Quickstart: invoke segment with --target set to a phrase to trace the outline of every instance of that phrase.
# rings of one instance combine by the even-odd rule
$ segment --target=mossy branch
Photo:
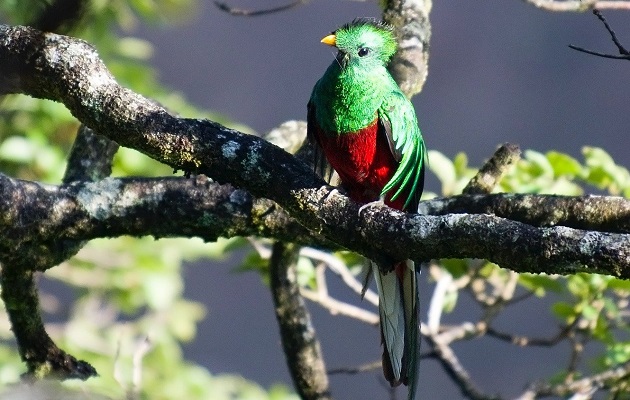
[[[175,168],[205,174],[218,182],[227,182],[255,197],[271,199],[308,231],[340,246],[373,258],[384,256],[421,260],[455,257],[484,258],[520,272],[573,273],[579,271],[599,272],[624,277],[630,277],[630,240],[627,235],[560,227],[540,227],[491,215],[449,214],[440,216],[403,214],[385,207],[369,206],[359,214],[359,206],[327,186],[315,176],[307,164],[262,139],[228,129],[212,121],[178,118],[153,102],[118,85],[90,45],[78,39],[36,31],[30,28],[2,26],[0,30],[0,90],[5,93],[19,92],[63,102],[83,123],[117,143],[134,148]],[[85,205],[77,197],[65,209],[64,218],[50,216],[50,205],[37,208],[38,213],[29,217],[51,223],[50,230],[41,229],[29,234],[40,235],[40,240],[81,239],[130,233],[123,229],[116,231],[113,215],[104,224],[101,213],[112,214],[113,209],[95,207],[95,199]],[[16,223],[14,207],[28,207],[27,199],[35,205],[37,196],[53,201],[79,194],[81,185],[60,188],[56,191],[32,183],[15,181],[5,177],[0,188],[6,201],[0,208],[1,221],[15,229],[28,229]],[[146,187],[133,204],[138,213],[142,208],[141,202],[152,195],[154,188]],[[147,225],[147,230],[136,229],[133,234],[169,235],[167,231],[154,231]],[[28,187],[30,192],[18,202],[12,195]],[[195,235],[180,229],[170,235]],[[116,184],[120,181],[107,180],[96,185]],[[550,197],[540,196],[535,198],[545,203]],[[101,193],[112,193],[110,189],[100,187]],[[582,198],[571,198],[570,202],[579,203]],[[621,209],[617,219],[626,218]],[[220,234],[237,234],[234,229]]]

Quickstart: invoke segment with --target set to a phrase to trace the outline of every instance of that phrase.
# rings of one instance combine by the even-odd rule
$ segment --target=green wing
[[[427,158],[426,148],[417,121],[413,105],[401,92],[396,90],[391,92],[385,99],[378,111],[378,116],[386,134],[393,154],[399,165],[394,175],[384,187],[381,193],[383,195],[397,188],[391,199],[394,200],[407,190],[408,195],[403,208],[416,213],[418,203],[423,190],[425,165]]]

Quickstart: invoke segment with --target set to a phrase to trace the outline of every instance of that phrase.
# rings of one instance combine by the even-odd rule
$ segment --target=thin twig
[[[630,54],[626,48],[621,44],[617,37],[615,33],[610,26],[605,18],[598,9],[593,9],[593,14],[597,16],[599,20],[603,23],[605,27],[611,36],[612,41],[616,45],[618,49],[620,54],[624,54],[626,55]]]
[[[495,396],[485,394],[478,389],[474,383],[471,377],[461,363],[449,345],[443,342],[436,336],[430,334],[425,337],[437,355],[436,358],[440,361],[445,371],[458,386],[465,397],[472,400],[496,400],[500,398]]]
[[[377,360],[379,361],[375,361],[354,367],[338,367],[340,368],[329,369],[328,374],[330,375],[341,374],[345,374],[352,375],[360,373],[367,372],[382,368],[382,360]]]
[[[491,327],[486,328],[486,334],[491,337],[514,344],[518,346],[528,346],[551,347],[559,343],[568,337],[570,333],[576,325],[575,322],[564,327],[555,335],[549,338],[535,338],[510,334],[503,332],[501,332]]]
[[[605,18],[598,9],[593,9],[592,11],[595,16],[603,23],[606,29],[610,35],[613,42],[617,48],[619,53],[618,55],[612,54],[603,53],[586,49],[578,46],[573,45],[569,45],[570,48],[584,53],[594,55],[600,57],[614,59],[621,59],[630,60],[630,52],[621,44],[612,28],[610,26]]]
[[[346,265],[338,258],[327,252],[308,247],[303,247],[300,252],[301,255],[324,262],[332,272],[341,278],[345,284],[357,294],[362,295],[363,288],[363,284],[357,280],[355,276],[350,271]],[[373,291],[368,288],[363,296],[363,298],[374,305],[378,305],[378,295]]]
[[[577,367],[581,359],[584,349],[584,345],[582,341],[576,335],[572,335],[570,339],[571,339],[571,352],[568,364],[567,369],[568,374],[566,380],[567,382],[571,382],[575,376],[577,371]]]
[[[218,1],[215,1],[214,4],[221,10],[226,12],[231,15],[238,16],[249,16],[247,17],[266,15],[278,12],[285,11],[290,9],[307,3],[310,0],[297,0],[290,3],[280,6],[267,9],[252,10],[250,9],[242,9],[230,6],[226,3]]]
[[[443,330],[438,335],[434,335],[435,339],[444,344],[447,345],[453,342],[479,336],[484,331],[485,327],[481,324],[474,324],[474,323],[465,321],[457,325],[449,327],[442,326]],[[428,329],[424,324],[421,324],[421,331],[423,335],[427,336],[431,334]]]
[[[527,3],[543,10],[555,12],[583,12],[589,9],[595,8],[598,9],[607,9],[630,10],[630,2],[621,0],[604,0],[600,1],[594,0],[565,0],[561,1],[555,0],[523,0]]]
[[[151,341],[147,335],[136,343],[136,348],[133,354],[132,363],[133,372],[132,373],[132,392],[135,399],[140,397],[140,393],[142,386],[142,374],[143,370],[142,368],[143,360],[146,354],[152,349],[153,345]]]
[[[453,277],[447,270],[443,269],[441,271],[442,275],[437,279],[437,283],[433,292],[429,305],[427,321],[427,326],[432,333],[437,333],[439,329],[441,320],[442,312],[444,308],[445,295],[452,289]]]
[[[361,373],[368,372],[382,368],[382,363],[381,359],[376,361],[371,362],[352,367],[341,367],[329,369],[328,371],[328,375],[343,374],[353,375]],[[422,353],[418,356],[420,360],[427,359],[433,359],[437,358],[437,353],[433,351]]]
[[[333,298],[327,295],[323,296],[321,292],[315,292],[305,288],[301,288],[300,293],[303,297],[316,303],[327,309],[333,315],[342,315],[362,321],[372,325],[378,325],[379,318],[378,314],[366,310]]]
[[[630,362],[626,362],[618,366],[613,367],[602,372],[573,381],[553,385],[541,383],[535,384],[529,387],[526,392],[532,395],[528,397],[521,396],[520,398],[538,398],[552,396],[565,397],[572,394],[585,392],[591,388],[599,388],[607,386],[607,382],[627,378],[630,374]]]

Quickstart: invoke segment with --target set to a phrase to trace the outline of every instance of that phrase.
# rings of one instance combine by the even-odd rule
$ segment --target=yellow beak
[[[328,44],[326,45],[332,46],[336,46],[336,35],[334,34],[330,34],[321,39],[321,43]]]

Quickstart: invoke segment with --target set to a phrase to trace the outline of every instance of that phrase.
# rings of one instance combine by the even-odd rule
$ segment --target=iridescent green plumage
[[[339,50],[335,60],[314,87],[308,107],[308,135],[316,150],[338,173],[349,197],[360,202],[369,202],[382,198],[387,205],[405,211],[416,212],[423,185],[426,151],[413,107],[385,68],[396,50],[396,43],[392,30],[385,25],[369,20],[358,20],[343,26],[321,41],[334,46]],[[379,309],[382,336],[384,344],[383,365],[385,376],[392,385],[409,384],[409,400],[415,397],[418,348],[418,308],[417,277],[413,263],[408,260],[389,265],[373,267],[379,293]],[[321,162],[316,165],[321,174],[329,169],[327,164]]]
[[[339,50],[336,61],[331,64],[314,88],[310,103],[317,111],[315,116],[317,125],[327,134],[346,135],[355,133],[378,120],[387,137],[393,156],[399,163],[395,173],[383,188],[379,188],[383,197],[388,191],[396,200],[404,191],[408,192],[403,209],[415,210],[422,188],[426,151],[413,106],[404,95],[385,67],[396,50],[396,42],[392,31],[388,26],[369,20],[362,19],[343,26],[335,31],[336,46]],[[359,55],[359,51],[368,51],[364,57]]]

